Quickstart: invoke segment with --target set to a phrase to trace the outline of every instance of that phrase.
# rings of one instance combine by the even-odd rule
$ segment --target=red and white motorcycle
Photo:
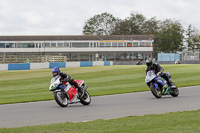
[[[62,107],[67,107],[69,103],[70,104],[77,103],[79,102],[83,104],[84,105],[89,105],[91,102],[91,98],[89,94],[86,90],[88,87],[84,82],[83,80],[77,80],[78,84],[83,87],[84,94],[83,95],[81,98],[78,98],[78,89],[75,87],[70,85],[69,82],[60,82],[60,78],[58,75],[57,77],[53,77],[51,81],[51,84],[49,88],[50,91],[53,91],[55,101]]]

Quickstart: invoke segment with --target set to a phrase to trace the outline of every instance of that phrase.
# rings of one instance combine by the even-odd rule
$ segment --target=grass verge
[[[75,79],[81,79],[85,81],[89,86],[88,90],[91,96],[114,94],[134,92],[141,91],[145,91],[149,90],[144,81],[145,75],[145,70],[146,66],[142,65],[139,66],[135,65],[119,66],[103,66],[91,67],[69,68],[62,68],[61,70],[68,73]],[[51,77],[52,79],[51,69],[44,69],[42,70],[32,70],[10,71],[0,71],[0,104],[12,103],[25,102],[36,101],[49,100],[53,99],[53,95],[51,93],[48,89],[50,83]],[[170,72],[172,76],[173,80],[177,85],[179,87],[189,86],[196,85],[200,85],[200,65],[161,65],[165,68],[165,72]]]
[[[178,112],[163,114],[148,115],[142,116],[132,116],[123,118],[108,120],[97,120],[88,122],[70,123],[68,122],[64,123],[47,125],[37,126],[26,127],[16,128],[0,128],[0,132],[3,133],[67,133],[100,133],[104,132],[107,133],[198,133],[200,132],[200,128],[199,124],[200,122],[200,110],[195,110],[197,111],[192,111]]]

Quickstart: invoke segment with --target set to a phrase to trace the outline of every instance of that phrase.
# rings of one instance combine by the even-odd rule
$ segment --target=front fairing
[[[157,81],[156,82],[152,82],[152,84],[157,88],[155,89],[159,89],[159,85],[161,87],[163,91],[161,92],[164,94],[168,93],[167,92],[168,87],[167,82],[166,80],[159,75],[157,76],[154,71],[150,70],[152,71],[148,71],[146,76],[145,81],[147,84],[151,82],[153,80]]]
[[[52,78],[50,83],[52,84],[54,82],[59,78],[60,78],[60,76],[56,76]]]
[[[60,77],[56,76],[57,77],[53,77],[51,80],[51,85],[49,86],[49,90],[52,91],[57,90],[55,89],[61,88],[59,87],[63,84],[60,83]]]
[[[146,75],[145,82],[147,83],[151,82],[155,77],[156,79],[156,75],[155,72],[151,70],[152,71],[148,71]]]
[[[167,81],[163,78],[160,76],[156,77],[155,79],[162,87],[166,85],[167,83]]]
[[[160,76],[156,77],[155,79],[159,85],[160,87],[161,85],[162,90],[162,94],[168,94],[168,91],[169,87],[166,80],[162,77]]]

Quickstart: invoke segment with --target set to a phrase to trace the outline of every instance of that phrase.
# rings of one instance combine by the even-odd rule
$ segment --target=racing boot
[[[173,84],[173,82],[169,81],[167,81],[167,84],[171,87]]]
[[[174,83],[170,80],[168,81],[168,85],[169,85],[171,89],[175,89],[176,87]]]
[[[78,88],[78,98],[82,98],[82,97],[84,94],[83,88],[82,87],[78,85],[78,82],[77,84],[76,82],[75,87]]]
[[[82,98],[84,94],[83,88],[80,86],[78,88],[79,94],[79,98]]]

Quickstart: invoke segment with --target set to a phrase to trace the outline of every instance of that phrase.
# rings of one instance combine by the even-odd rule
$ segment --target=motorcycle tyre
[[[170,90],[174,92],[170,93],[171,96],[173,97],[177,97],[179,95],[179,91],[177,87],[176,89]]]
[[[162,90],[161,93],[159,96],[156,91],[157,91],[156,87],[152,84],[151,83],[150,87],[152,94],[157,98],[161,98],[162,96]]]
[[[66,95],[67,104],[65,104],[61,103],[57,96],[57,93],[62,93],[64,92],[58,91],[56,92],[54,92],[54,98],[58,105],[60,105],[62,107],[67,107],[69,103],[69,100]],[[64,95],[65,94],[63,94],[63,95]]]
[[[85,90],[83,97],[82,95],[82,99],[81,97],[80,100],[81,104],[85,105],[89,105],[91,102],[91,98],[88,92],[86,91]],[[87,98],[85,100],[84,98],[87,94]],[[89,97],[89,101],[85,101],[88,99]]]

